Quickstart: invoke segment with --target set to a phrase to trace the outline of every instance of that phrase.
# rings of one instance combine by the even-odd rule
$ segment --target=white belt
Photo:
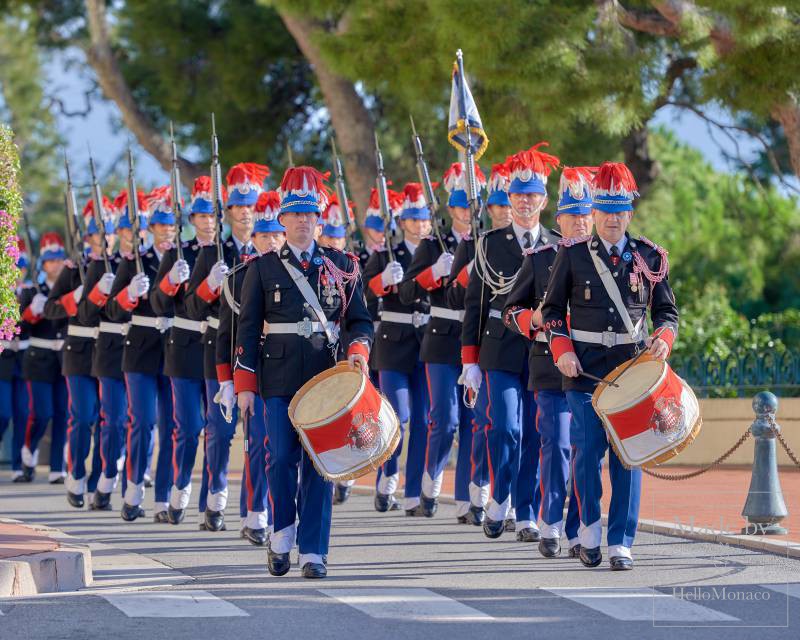
[[[302,321],[294,323],[269,323],[267,334],[296,334],[308,338],[315,333],[324,333],[324,328],[321,322],[312,322],[308,317]]]
[[[15,339],[10,341],[4,340],[0,340],[0,346],[2,346],[4,350],[9,350],[15,352],[21,351],[27,349],[30,343],[28,339],[23,340]]]
[[[47,339],[31,337],[30,340],[30,346],[57,351],[61,351],[63,347],[64,340],[60,339]]]
[[[598,332],[586,331],[575,329],[571,329],[570,333],[572,338],[580,342],[596,344],[600,344],[607,347],[611,347],[621,345],[634,344],[634,341],[628,333],[617,333],[610,331]]]
[[[535,335],[534,341],[543,343],[548,344],[548,340],[545,334],[541,331]]]
[[[457,310],[441,307],[432,306],[430,309],[430,317],[447,319],[462,322],[464,317],[464,310]]]
[[[217,330],[219,327],[219,319],[215,317],[209,316],[206,321],[208,327]]]
[[[490,309],[488,316],[489,317],[498,319],[502,321],[502,312],[498,310],[494,309]]]
[[[386,311],[382,311],[380,315],[381,321],[412,325],[417,328],[423,326],[428,322],[430,315],[419,312],[405,313]]]
[[[131,325],[152,328],[156,329],[162,333],[164,333],[172,324],[172,318],[162,317],[154,317],[138,315],[132,315],[131,320]]]
[[[204,329],[203,326],[203,322],[180,317],[177,316],[172,319],[172,327],[202,333]]]
[[[104,333],[120,335],[124,335],[127,333],[128,325],[127,323],[117,323],[101,321],[98,328],[100,333]]]
[[[74,325],[69,325],[67,329],[67,336],[96,339],[99,331],[97,327],[89,327]]]

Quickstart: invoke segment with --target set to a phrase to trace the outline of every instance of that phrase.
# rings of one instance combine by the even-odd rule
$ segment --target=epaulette
[[[345,250],[345,254],[352,262],[357,263],[361,262],[359,256],[352,252],[346,251]]]
[[[589,241],[593,237],[590,235],[583,236],[579,236],[574,238],[562,238],[559,242],[559,246],[570,247],[576,244],[584,243]]]
[[[659,254],[666,255],[668,254],[668,251],[663,247],[653,242],[644,236],[640,235],[639,237],[639,241],[647,245],[656,250]]]
[[[242,255],[241,261],[244,265],[259,257],[259,255],[257,254],[247,254],[243,256]]]
[[[554,243],[549,243],[543,245],[532,248],[525,250],[530,252],[530,255],[539,253],[547,250],[551,250],[556,251],[558,246]]]

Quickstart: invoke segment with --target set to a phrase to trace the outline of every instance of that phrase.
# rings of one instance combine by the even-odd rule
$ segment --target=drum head
[[[666,363],[658,360],[643,360],[629,367],[616,381],[617,387],[602,385],[596,399],[596,408],[606,413],[612,413],[627,408],[647,394],[661,379],[666,374]]]
[[[344,410],[357,396],[363,385],[363,375],[359,372],[346,368],[337,368],[330,370],[331,374],[320,379],[300,397],[294,409],[293,419],[297,424],[308,425],[329,421]]]

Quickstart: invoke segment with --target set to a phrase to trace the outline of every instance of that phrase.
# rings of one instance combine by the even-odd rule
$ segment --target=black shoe
[[[334,505],[342,504],[347,501],[351,494],[351,487],[349,486],[336,484],[335,487],[333,502]]]
[[[555,538],[548,538],[542,537],[539,542],[538,548],[541,555],[547,558],[553,558],[559,556],[561,553],[561,547],[559,539]]]
[[[34,481],[36,475],[36,471],[35,467],[29,467],[23,464],[22,467],[23,475],[19,478],[14,480],[17,482],[25,482],[29,483]]]
[[[170,522],[168,511],[160,511],[154,514],[153,522],[159,524],[169,524]]]
[[[54,485],[62,485],[65,483],[65,479],[62,475],[52,480],[49,480],[49,484]]]
[[[93,499],[89,506],[90,510],[98,510],[107,511],[112,510],[110,496],[111,498],[111,493],[104,493],[99,491],[95,491]]]
[[[406,509],[405,512],[407,517],[425,517],[425,513],[421,504],[418,505],[410,509]]]
[[[580,544],[576,544],[576,545],[570,548],[568,552],[568,557],[571,558],[579,558],[580,553],[581,549],[582,548]]]
[[[421,499],[420,505],[422,508],[423,514],[425,517],[432,518],[435,514],[438,509],[438,498],[429,498],[422,494]]]
[[[170,524],[177,525],[184,521],[185,515],[185,509],[176,509],[169,505],[166,514],[167,516],[167,520]]]
[[[579,555],[580,560],[585,567],[596,567],[602,562],[602,554],[599,546],[591,549],[582,547],[580,550]]]
[[[223,512],[219,511],[212,511],[206,508],[204,519],[206,530],[214,532],[225,531],[226,529]]]
[[[632,570],[634,566],[633,560],[629,558],[622,556],[616,556],[610,558],[610,569],[613,571],[625,571]]]
[[[472,525],[477,526],[481,526],[485,519],[485,512],[483,508],[472,505],[471,504],[469,510],[465,516],[465,522]]]
[[[137,518],[145,516],[145,511],[139,506],[133,506],[123,502],[123,506],[121,510],[121,515],[122,519],[128,522],[134,522]]]
[[[540,539],[540,531],[530,527],[526,527],[516,532],[516,540],[519,542],[538,542]]]
[[[310,579],[319,579],[327,577],[327,567],[323,564],[308,562],[302,568],[302,577]]]
[[[254,529],[246,527],[242,530],[242,537],[246,538],[250,543],[256,546],[265,546],[267,542],[267,532],[266,528]]]
[[[75,494],[71,492],[67,491],[67,498],[68,502],[72,507],[77,508],[84,508],[84,498],[83,494]]]
[[[381,513],[399,509],[399,506],[396,499],[393,494],[383,494],[377,491],[374,500],[374,506],[375,510]]]
[[[152,488],[153,486],[153,480],[151,479],[145,479],[144,482],[144,487],[147,488]]]
[[[457,516],[457,523],[460,524],[467,524],[467,519],[466,515],[462,515],[464,516]]]
[[[512,518],[507,518],[504,522],[504,531],[514,533],[516,529],[516,520]]]
[[[290,553],[274,553],[268,546],[268,570],[271,575],[276,576],[284,576],[290,569]]]
[[[505,529],[503,521],[495,521],[486,516],[482,524],[484,533],[488,538],[495,539],[501,536]]]

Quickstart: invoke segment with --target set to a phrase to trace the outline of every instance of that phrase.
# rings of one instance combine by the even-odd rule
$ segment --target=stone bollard
[[[748,495],[742,513],[748,523],[740,533],[751,535],[784,535],[788,533],[786,529],[778,524],[788,513],[783,497],[778,474],[776,440],[775,434],[781,430],[775,419],[779,401],[771,392],[760,392],[754,398],[752,404],[756,417],[750,428],[754,441],[754,456],[751,479]]]

